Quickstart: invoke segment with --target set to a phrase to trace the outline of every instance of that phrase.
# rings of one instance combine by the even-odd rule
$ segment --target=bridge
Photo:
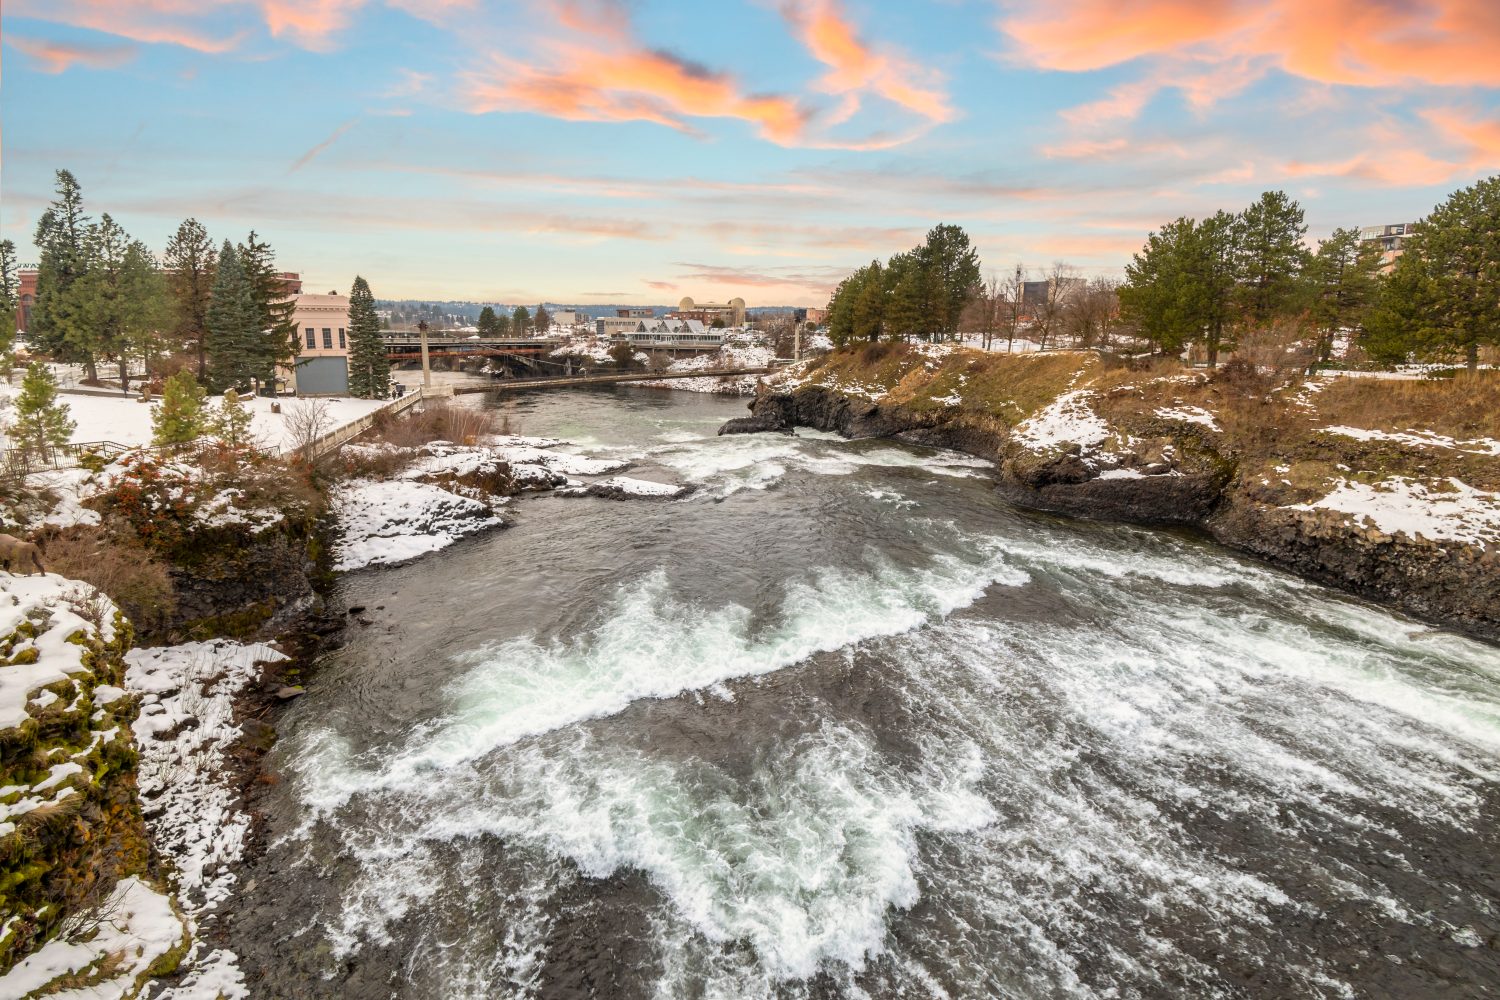
[[[563,377],[537,377],[497,379],[485,386],[457,386],[453,388],[454,394],[467,394],[538,388],[597,385],[696,378],[731,377],[770,374],[778,369],[770,367],[755,368],[733,368],[701,370],[686,372],[643,372]]]

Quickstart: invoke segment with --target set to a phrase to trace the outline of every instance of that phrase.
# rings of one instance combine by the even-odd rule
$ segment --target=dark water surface
[[[514,432],[567,438],[589,455],[631,457],[637,476],[697,484],[691,498],[668,503],[537,497],[514,505],[514,526],[403,567],[349,575],[342,596],[376,619],[329,659],[287,718],[272,762],[283,778],[266,800],[275,846],[251,868],[232,940],[258,997],[878,997],[1472,997],[1500,992],[1500,654],[1176,535],[1031,516],[996,498],[982,464],[960,455],[819,435],[716,438],[716,427],[744,402],[635,389],[529,395],[506,403]]]

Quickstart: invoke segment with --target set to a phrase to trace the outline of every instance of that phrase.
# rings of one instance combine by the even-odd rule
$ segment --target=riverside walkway
[[[754,368],[734,368],[701,370],[686,372],[660,372],[616,373],[600,375],[498,379],[484,386],[470,385],[455,386],[453,390],[454,395],[525,389],[562,387],[670,380],[688,378],[704,378],[769,374],[777,369],[770,367]]]

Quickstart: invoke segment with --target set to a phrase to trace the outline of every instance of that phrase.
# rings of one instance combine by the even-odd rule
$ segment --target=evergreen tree
[[[930,328],[924,326],[924,320],[931,318],[931,313],[924,309],[926,276],[922,260],[911,254],[899,254],[891,258],[885,270],[884,281],[888,293],[883,312],[883,327],[885,334],[894,339],[928,334]]]
[[[33,306],[28,338],[35,348],[63,361],[83,363],[88,380],[97,379],[95,358],[88,348],[91,333],[74,287],[88,267],[87,239],[90,223],[83,211],[81,189],[75,177],[67,169],[56,172],[57,197],[39,219],[34,236],[40,255],[36,300]]]
[[[1362,243],[1357,229],[1337,228],[1328,239],[1322,241],[1309,263],[1310,316],[1318,333],[1317,361],[1325,364],[1330,361],[1334,339],[1342,330],[1352,336],[1362,329],[1366,316],[1375,305],[1380,288],[1381,253],[1377,245]]]
[[[294,320],[295,298],[287,294],[285,284],[276,266],[272,247],[259,240],[255,232],[251,231],[246,242],[238,248],[241,264],[251,289],[258,316],[258,328],[261,332],[253,359],[256,383],[274,388],[276,366],[291,366],[300,352],[301,345]]]
[[[1301,241],[1308,231],[1301,206],[1281,191],[1269,191],[1237,217],[1233,241],[1241,288],[1242,313],[1248,326],[1256,328],[1301,307],[1301,279],[1309,256]]]
[[[959,225],[941,224],[929,231],[919,257],[928,299],[921,305],[930,315],[924,325],[927,330],[949,337],[956,335],[964,309],[973,297],[982,279],[979,259],[967,233]]]
[[[217,255],[205,227],[195,219],[189,218],[182,222],[168,243],[163,260],[171,299],[175,334],[196,353],[198,379],[205,383],[208,377],[206,343],[208,322],[207,318],[215,275]]]
[[[264,374],[266,358],[265,341],[261,325],[263,315],[235,247],[227,239],[221,248],[208,312],[206,347],[211,385],[227,388],[249,386]]]
[[[0,240],[0,367],[4,368],[6,382],[10,383],[14,359],[13,354],[17,329],[16,316],[19,305],[18,297],[19,287],[15,246],[12,240]]]
[[[1135,326],[1139,336],[1151,342],[1160,353],[1178,354],[1200,331],[1189,306],[1192,264],[1197,251],[1195,238],[1196,226],[1193,220],[1182,217],[1149,234],[1145,245],[1126,267],[1126,282],[1119,291],[1122,317]]]
[[[1429,355],[1459,354],[1471,372],[1477,370],[1481,347],[1500,345],[1500,174],[1455,192],[1426,218],[1408,238],[1396,271],[1413,255],[1421,259],[1407,266],[1412,273],[1423,272],[1426,282],[1410,282],[1411,310],[1420,347]]]
[[[16,401],[16,417],[9,432],[23,447],[41,450],[66,444],[77,425],[69,417],[68,407],[58,401],[58,386],[49,368],[37,361],[29,366]]]
[[[512,327],[512,320],[509,314],[502,312],[498,312],[495,317],[495,335],[500,338],[504,338],[510,336]]]
[[[152,412],[153,444],[160,446],[173,446],[189,444],[201,437],[205,430],[205,392],[189,370],[185,369],[165,380],[161,401]]]
[[[1195,226],[1192,232],[1185,307],[1189,321],[1204,344],[1209,368],[1215,368],[1229,328],[1236,289],[1236,219],[1222,210]]]
[[[243,404],[237,392],[232,388],[225,391],[218,409],[208,414],[205,422],[210,435],[228,445],[238,448],[248,443],[250,439],[250,431],[253,415],[249,408]]]
[[[91,335],[90,348],[101,357],[113,357],[118,364],[122,391],[129,392],[128,371],[130,358],[138,358],[148,365],[159,349],[158,335],[166,313],[165,289],[155,258],[143,243],[131,240],[107,212],[90,230],[88,244],[90,266],[74,288]]]
[[[1374,303],[1365,320],[1361,345],[1371,360],[1384,364],[1398,364],[1410,361],[1415,353],[1429,353],[1427,335],[1440,325],[1434,306],[1433,278],[1423,257],[1408,250],[1398,259],[1388,276],[1381,282]]]
[[[531,319],[528,309],[524,306],[519,306],[514,311],[512,317],[512,332],[514,336],[519,338],[527,336],[530,328]]]
[[[535,333],[540,336],[544,335],[549,331],[551,324],[551,318],[543,304],[539,304],[536,311],[533,321]]]
[[[476,326],[481,336],[494,337],[498,332],[498,321],[496,313],[492,306],[486,305],[482,309],[479,315]]]
[[[362,277],[356,276],[350,294],[350,393],[359,398],[386,399],[390,393],[390,368],[383,339],[380,334],[373,298],[369,285]]]

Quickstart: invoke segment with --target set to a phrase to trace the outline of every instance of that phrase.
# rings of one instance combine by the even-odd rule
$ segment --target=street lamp
[[[431,387],[429,356],[428,337],[429,325],[424,319],[418,322],[418,329],[420,337],[420,344],[423,382],[424,390]]]

